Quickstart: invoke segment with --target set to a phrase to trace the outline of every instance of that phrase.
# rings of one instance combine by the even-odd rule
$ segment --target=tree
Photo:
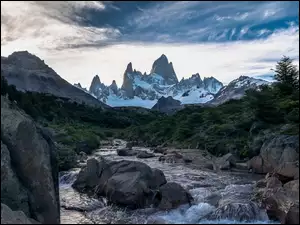
[[[275,79],[286,86],[287,87],[289,87],[293,89],[299,90],[299,71],[296,65],[293,65],[293,60],[288,57],[284,56],[283,57],[278,63],[277,63],[275,71]]]

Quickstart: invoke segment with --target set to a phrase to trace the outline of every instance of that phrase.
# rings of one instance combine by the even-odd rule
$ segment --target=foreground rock
[[[218,169],[224,170],[228,170],[232,167],[235,167],[236,165],[236,158],[230,153],[228,153],[223,156],[216,159],[216,164]]]
[[[134,156],[138,154],[138,151],[129,149],[127,148],[122,148],[124,149],[119,149],[117,150],[117,154],[120,156]]]
[[[281,222],[282,224],[287,223],[298,224],[299,222],[299,180],[294,180],[287,183],[283,185],[283,183],[274,175],[270,175],[268,174],[265,179],[261,180],[257,182],[254,197],[253,199],[259,203],[262,208],[266,209],[268,215],[270,219],[277,220]]]
[[[21,110],[19,109],[6,98],[1,95],[1,203],[6,204],[12,211],[22,211],[28,218],[32,218],[41,223],[51,223],[58,224],[60,220],[60,214],[58,184],[58,168],[56,160],[56,150],[54,144],[51,139],[43,129],[36,126],[32,119]]]
[[[150,205],[159,206],[163,199],[166,208],[175,207],[179,204],[189,202],[181,200],[179,194],[183,194],[187,197],[187,192],[172,185],[168,186],[164,186],[167,182],[163,173],[163,172],[157,169],[152,169],[147,165],[141,162],[124,160],[120,161],[108,161],[102,158],[99,161],[93,158],[87,161],[87,166],[81,170],[76,180],[73,185],[73,188],[80,192],[84,192],[92,195],[105,196],[109,202],[117,205],[134,209],[135,208],[140,208],[149,207]],[[176,193],[177,195],[175,200],[167,194],[169,189],[171,193]]]
[[[297,165],[296,163],[299,159],[299,136],[279,135],[280,136],[273,137],[266,140],[263,144],[260,150],[260,154],[252,158],[248,163],[248,168],[253,170],[252,171],[256,173],[260,173],[264,174],[275,171],[285,177],[290,178],[297,179],[299,176],[299,162]]]
[[[208,198],[209,202],[213,204],[216,208],[213,212],[209,213],[205,218],[211,220],[218,220],[227,219],[234,220],[242,222],[247,221],[247,222],[256,221],[263,221],[267,219],[267,215],[264,211],[260,209],[259,204],[251,200],[251,194],[252,186],[250,185],[247,187],[241,188],[235,185],[231,185],[226,188],[220,195],[222,196],[214,195]]]
[[[170,182],[160,187],[159,190],[161,197],[162,198],[158,206],[159,208],[164,210],[176,208],[181,205],[184,204],[191,204],[192,199],[193,200],[191,195],[187,192],[185,190],[183,187],[176,183]]]
[[[1,224],[41,224],[36,221],[27,217],[22,211],[13,211],[6,205],[1,203]]]

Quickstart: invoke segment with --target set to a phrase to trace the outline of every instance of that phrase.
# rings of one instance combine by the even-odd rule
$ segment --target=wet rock
[[[137,151],[126,148],[122,148],[124,149],[119,149],[117,150],[117,154],[120,156],[134,156],[138,154],[138,153]]]
[[[213,163],[206,163],[203,167],[210,170],[215,170],[215,167]]]
[[[168,163],[184,163],[185,161],[184,156],[179,153],[175,151],[173,151],[171,152],[159,157],[159,161],[165,162]]]
[[[86,161],[88,157],[86,153],[84,152],[80,152],[79,154],[79,158],[80,162],[85,162]]]
[[[283,185],[285,186],[283,186],[285,190],[291,194],[295,199],[299,199],[299,180],[294,180],[289,182],[285,184]]]
[[[276,170],[276,174],[280,175],[279,177],[285,181],[291,179],[295,179],[299,178],[299,162],[285,162],[281,164],[280,164],[278,168]]]
[[[214,211],[207,216],[206,215],[206,219],[213,220],[217,220],[228,219],[243,222],[247,221],[248,222],[256,220],[262,220],[266,219],[264,214],[260,213],[260,209],[256,203],[248,201],[250,202],[246,203],[230,203],[225,205],[221,205]]]
[[[221,199],[223,197],[219,194],[214,193],[214,194],[211,195],[205,198],[205,202],[206,202],[211,205],[215,207],[219,206],[218,205],[218,203]]]
[[[1,203],[1,224],[41,224],[36,221],[32,219],[27,217],[22,211],[13,211],[6,205]]]
[[[226,162],[222,162],[221,166],[220,164],[219,166],[221,170],[229,170],[231,168],[230,163],[229,161],[224,161]]]
[[[264,142],[264,143],[261,149],[260,154],[263,160],[269,163],[274,169],[278,167],[277,166],[286,162],[293,162],[299,160],[299,136],[279,135]]]
[[[145,151],[141,151],[135,156],[138,158],[151,158],[156,156],[152,153],[149,153]]]
[[[247,162],[248,168],[248,169],[252,169],[252,170],[254,173],[263,174],[270,172],[274,171],[273,170],[270,164],[269,165],[266,161],[265,162],[261,156],[255,156]]]
[[[265,188],[267,185],[267,183],[266,179],[262,179],[262,180],[257,181],[255,187],[258,188]]]
[[[248,170],[248,166],[247,163],[236,163],[235,166],[237,169],[244,170]]]
[[[133,143],[131,142],[127,142],[126,145],[127,150],[128,149],[132,149],[133,145]]]
[[[162,148],[158,147],[151,149],[154,153],[158,153],[162,154],[166,151]]]
[[[299,202],[291,206],[287,213],[285,220],[285,224],[299,224]]]
[[[191,195],[180,185],[176,183],[170,182],[160,187],[159,190],[161,198],[161,200],[158,206],[158,208],[165,210],[177,208],[179,205],[186,204],[191,204],[192,199],[193,200]]]
[[[13,170],[11,163],[11,160],[9,150],[8,150],[6,145],[1,141],[1,201],[2,203],[10,205],[11,209],[13,210],[17,210],[21,209],[27,216],[30,216],[30,214],[28,202],[29,201],[26,189],[25,188],[19,180],[16,174]]]
[[[187,163],[191,163],[193,160],[189,157],[184,156],[183,159],[184,162]]]
[[[275,188],[282,187],[282,184],[280,180],[276,177],[270,177],[266,179],[266,188]]]
[[[109,202],[122,206],[125,206],[129,208],[143,208],[150,205],[156,201],[157,205],[160,199],[157,191],[161,185],[165,184],[166,182],[163,172],[157,169],[152,170],[150,167],[143,163],[135,161],[128,161],[124,160],[120,161],[107,161],[102,158],[100,161],[93,159],[89,159],[85,168],[80,171],[76,180],[72,186],[80,192],[83,192],[91,194],[95,194],[106,197]]]

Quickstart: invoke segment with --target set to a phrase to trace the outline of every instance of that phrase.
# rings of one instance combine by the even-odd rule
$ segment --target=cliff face
[[[38,127],[32,119],[23,111],[5,97],[1,95],[1,223],[12,223],[15,211],[22,211],[24,215],[22,213],[23,222],[26,221],[25,216],[32,222],[59,224],[60,220],[59,193],[58,180],[58,169],[56,161],[56,151],[55,146],[51,138],[43,128]]]

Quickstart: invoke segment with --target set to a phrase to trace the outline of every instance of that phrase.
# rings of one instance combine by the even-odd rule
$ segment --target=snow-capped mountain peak
[[[118,88],[114,80],[111,85],[107,86],[101,83],[99,76],[94,76],[90,89],[90,93],[98,99],[111,106],[140,106],[150,108],[162,97],[166,97],[170,96],[177,100],[181,101],[181,104],[204,103],[212,99],[214,94],[224,85],[213,77],[201,79],[199,73],[194,74],[189,78],[184,78],[179,82],[173,67],[173,64],[168,59],[166,55],[162,54],[159,58],[155,60],[152,66],[150,74],[140,72],[134,69],[131,61],[127,66],[123,75],[123,83],[120,89]]]

